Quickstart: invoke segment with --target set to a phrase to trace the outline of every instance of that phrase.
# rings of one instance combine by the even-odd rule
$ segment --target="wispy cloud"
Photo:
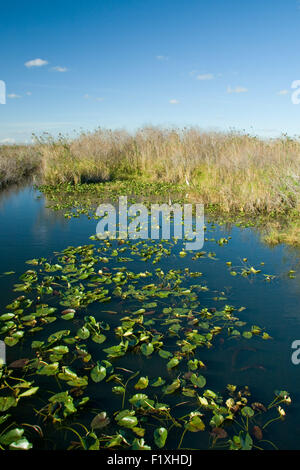
[[[88,94],[86,94],[82,97],[84,97],[84,99],[89,100],[100,102],[101,102],[105,99],[101,97],[94,97]]]
[[[175,99],[172,99],[168,101],[170,102],[168,103],[173,104],[179,104],[179,100]]]
[[[240,93],[244,93],[248,92],[248,89],[244,87],[239,86],[235,88],[231,88],[231,86],[228,86],[227,89],[227,93],[232,94],[230,93],[235,93],[239,94]]]
[[[11,99],[16,99],[21,98],[21,96],[17,94],[13,93],[9,94],[6,96]]]
[[[210,80],[214,79],[214,74],[210,73],[205,73],[207,74],[200,74],[196,76],[197,80],[201,80],[205,81],[206,80]]]
[[[289,92],[289,90],[285,89],[281,90],[276,93],[279,95],[287,95]]]
[[[51,70],[56,71],[61,73],[66,72],[69,70],[67,69],[69,68],[60,66],[56,66],[51,68],[53,69]]]
[[[30,60],[24,63],[26,64],[24,64],[27,68],[36,67],[40,67],[44,66],[48,64],[48,61],[38,58],[36,59]]]
[[[161,55],[157,55],[156,58],[157,60],[162,61],[167,61],[169,58],[167,56]]]
[[[26,94],[27,96],[31,96],[32,94],[32,92],[31,91],[27,91]]]

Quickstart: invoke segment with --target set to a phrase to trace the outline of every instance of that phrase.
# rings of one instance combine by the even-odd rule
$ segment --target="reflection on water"
[[[212,388],[221,390],[229,383],[241,385],[248,384],[254,395],[259,396],[260,400],[268,402],[276,388],[289,390],[293,401],[290,407],[286,421],[272,429],[275,442],[280,443],[280,448],[300,449],[298,438],[300,431],[300,395],[299,390],[300,366],[293,365],[291,361],[291,345],[293,341],[300,338],[300,312],[299,307],[300,285],[300,277],[297,271],[295,279],[290,279],[287,274],[291,268],[297,270],[299,263],[299,250],[284,246],[269,247],[261,243],[259,233],[249,228],[245,229],[227,226],[217,226],[214,230],[208,230],[206,238],[217,240],[222,237],[232,237],[228,244],[220,246],[214,241],[205,242],[203,250],[216,252],[216,259],[200,258],[193,262],[191,254],[182,259],[178,256],[170,256],[165,263],[165,269],[189,267],[203,273],[203,283],[207,283],[210,289],[209,294],[205,299],[206,304],[211,298],[212,306],[216,304],[214,297],[223,292],[226,299],[225,303],[247,308],[240,314],[240,319],[265,327],[274,339],[273,341],[250,341],[248,346],[239,347],[237,343],[230,342],[217,345],[213,355],[209,353],[207,357],[208,365],[208,379],[213,370]],[[15,271],[16,275],[0,277],[1,286],[0,311],[15,296],[11,289],[17,278],[27,267],[24,263],[28,259],[40,257],[51,257],[54,251],[59,251],[70,245],[90,244],[89,236],[95,233],[96,221],[85,218],[66,220],[61,212],[55,212],[45,207],[44,198],[35,190],[30,187],[9,188],[0,193],[0,215],[1,219],[0,242],[0,272]],[[276,278],[268,282],[261,277],[253,277],[232,276],[226,262],[231,261],[235,270],[240,271],[244,264],[244,257],[250,266],[260,267],[264,274],[276,275]],[[206,363],[206,354],[204,350],[202,360]]]

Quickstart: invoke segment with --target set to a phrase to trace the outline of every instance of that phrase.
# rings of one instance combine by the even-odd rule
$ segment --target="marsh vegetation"
[[[281,377],[277,366],[288,370],[276,338],[282,334],[282,298],[290,293],[289,311],[298,304],[298,296],[289,292],[289,284],[298,277],[292,263],[277,274],[265,266],[265,260],[253,257],[253,245],[261,253],[262,245],[249,227],[263,227],[265,236],[274,244],[283,241],[298,245],[300,142],[286,138],[266,142],[247,135],[202,133],[196,129],[168,130],[148,128],[131,135],[122,131],[99,131],[72,139],[42,137],[31,147],[1,147],[2,187],[31,175],[38,186],[3,197],[3,210],[16,197],[17,202],[7,214],[12,230],[7,222],[2,254],[0,336],[7,348],[7,365],[0,366],[0,449],[161,449],[274,449],[288,446],[285,437],[289,418],[295,426],[299,413],[284,419],[294,391],[294,376]],[[116,202],[120,195],[127,195],[131,202],[203,202],[207,207],[204,251],[187,252],[179,240],[98,240],[95,234],[95,209],[100,202]],[[238,226],[252,235],[248,243],[241,243],[231,252],[232,236]],[[28,226],[37,207],[41,207],[37,226]],[[265,252],[271,265],[274,255],[269,247]],[[17,244],[12,253],[8,248],[13,241]],[[41,246],[35,242],[37,234],[42,238]],[[58,220],[59,225],[52,238],[52,230]],[[22,223],[18,232],[16,222],[20,219]]]
[[[0,184],[3,185],[20,180],[26,175],[34,175],[40,183],[53,186],[64,184],[79,185],[85,183],[124,181],[157,182],[175,184],[186,186],[188,200],[202,202],[208,207],[225,214],[265,218],[264,225],[268,224],[267,240],[274,244],[282,242],[299,245],[300,226],[299,222],[300,200],[300,141],[296,138],[292,139],[286,136],[277,139],[265,140],[256,137],[235,132],[225,134],[219,133],[205,133],[196,128],[176,129],[164,129],[152,127],[139,129],[134,135],[124,131],[99,129],[91,133],[82,133],[77,138],[69,139],[62,136],[55,139],[47,135],[35,139],[35,144],[28,146],[0,146]]]

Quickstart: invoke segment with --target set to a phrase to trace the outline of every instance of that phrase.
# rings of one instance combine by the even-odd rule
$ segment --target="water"
[[[271,399],[275,389],[289,390],[292,398],[292,404],[286,408],[287,417],[284,423],[275,424],[272,428],[272,441],[276,443],[280,449],[299,449],[300,417],[300,393],[299,388],[300,366],[293,365],[291,359],[291,345],[293,341],[300,338],[300,320],[299,299],[300,295],[299,250],[282,245],[271,248],[261,242],[259,233],[249,228],[245,229],[234,227],[217,226],[214,230],[210,229],[206,235],[209,238],[232,237],[226,245],[220,246],[213,241],[205,242],[203,250],[216,252],[216,259],[200,258],[194,262],[189,254],[186,258],[172,256],[162,263],[162,268],[185,267],[204,273],[200,283],[206,283],[210,289],[209,294],[202,294],[206,305],[216,306],[215,296],[220,296],[220,291],[224,292],[227,300],[219,303],[247,307],[240,315],[240,319],[263,327],[273,337],[273,341],[245,340],[239,344],[228,342],[218,344],[214,351],[203,351],[203,361],[207,363],[208,369],[206,375],[212,390],[221,390],[229,383],[249,386],[253,396],[266,403]],[[46,257],[52,259],[54,251],[59,251],[67,247],[92,243],[88,236],[95,233],[96,221],[85,218],[66,220],[61,212],[55,212],[45,207],[44,197],[37,191],[30,187],[12,188],[0,194],[0,215],[1,219],[0,242],[0,273],[13,270],[15,275],[1,276],[0,312],[4,313],[4,308],[16,295],[11,291],[16,280],[28,267],[24,261],[33,258]],[[226,262],[231,261],[234,267],[243,265],[242,258],[248,258],[248,265],[261,269],[264,274],[276,275],[276,278],[268,282],[264,280],[262,275],[245,278],[241,276],[232,276]],[[290,269],[296,269],[296,279],[290,279],[287,274]],[[7,348],[8,364],[12,356],[12,349]]]

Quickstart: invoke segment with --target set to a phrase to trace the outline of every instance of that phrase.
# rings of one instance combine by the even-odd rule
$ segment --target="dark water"
[[[241,385],[249,385],[253,395],[263,402],[271,401],[274,390],[278,389],[290,391],[293,403],[286,409],[287,417],[284,423],[275,424],[272,430],[272,440],[282,449],[300,449],[299,435],[300,431],[300,366],[293,365],[291,361],[291,345],[293,341],[300,338],[300,277],[298,270],[300,251],[283,245],[271,248],[260,241],[260,235],[252,229],[218,226],[214,230],[208,223],[209,230],[206,236],[210,238],[232,237],[226,245],[220,246],[213,241],[205,242],[203,250],[216,252],[216,259],[200,258],[193,262],[190,255],[182,259],[177,256],[169,257],[165,267],[169,269],[175,267],[189,267],[193,270],[201,271],[210,291],[211,298],[220,295],[220,291],[224,291],[227,298],[225,304],[247,307],[240,315],[240,319],[264,327],[274,339],[270,341],[252,340],[246,343],[250,349],[242,349],[234,358],[234,345],[229,343],[221,344],[207,356],[209,363],[207,380],[213,372],[213,390],[221,390],[229,383]],[[0,194],[0,215],[1,219],[0,242],[0,273],[13,270],[17,274],[0,278],[0,312],[4,313],[4,307],[16,296],[12,289],[17,277],[29,268],[24,262],[30,258],[47,257],[51,259],[54,251],[59,251],[69,246],[90,244],[89,236],[95,233],[96,221],[85,218],[66,220],[62,214],[46,208],[44,198],[31,187],[18,189],[11,189]],[[276,279],[266,282],[262,275],[245,278],[241,276],[231,276],[226,262],[231,261],[233,266],[242,267],[242,258],[248,258],[248,264],[262,270],[262,273],[276,275]],[[296,279],[290,279],[287,275],[290,269],[296,269]],[[212,306],[217,303],[212,300]]]

